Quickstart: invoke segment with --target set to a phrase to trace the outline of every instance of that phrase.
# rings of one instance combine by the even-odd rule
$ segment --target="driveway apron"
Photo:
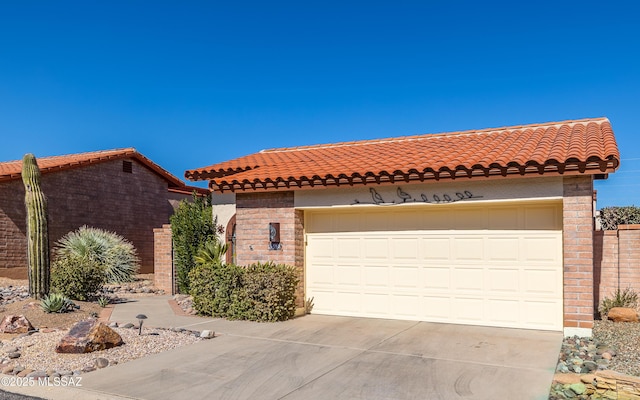
[[[259,323],[210,319],[190,319],[187,328],[197,330],[209,329],[216,331],[216,338],[86,374],[81,391],[95,395],[100,393],[142,399],[368,399],[547,399],[562,339],[562,333],[391,320],[310,315],[281,323]]]

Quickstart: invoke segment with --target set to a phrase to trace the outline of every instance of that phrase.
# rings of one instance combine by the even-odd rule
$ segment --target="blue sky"
[[[597,182],[600,206],[640,204],[640,139],[638,134],[640,85],[640,6],[630,1],[600,2],[330,1],[315,2],[147,1],[0,1],[0,160],[15,160],[30,152],[38,157],[132,146],[181,179],[185,171],[269,148],[441,132],[602,116],[610,118],[622,155],[622,167],[606,181]]]

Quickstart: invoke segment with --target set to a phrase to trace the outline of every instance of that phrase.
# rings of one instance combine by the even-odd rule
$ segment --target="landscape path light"
[[[139,323],[139,335],[141,335],[142,327],[144,319],[147,319],[147,316],[143,314],[139,314],[135,317],[138,319]]]

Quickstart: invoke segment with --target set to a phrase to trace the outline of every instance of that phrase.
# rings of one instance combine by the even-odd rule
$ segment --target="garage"
[[[363,207],[356,210],[305,210],[306,266],[306,294],[314,299],[314,313],[326,314],[549,330],[561,330],[563,309],[562,238],[562,203],[556,201],[487,205],[471,204],[401,205],[389,207]]]
[[[222,238],[229,243],[240,266],[263,261],[292,265],[298,273],[296,304],[302,312],[308,299],[315,299],[312,313],[544,330],[563,330],[565,335],[590,336],[596,311],[593,239],[595,201],[594,181],[605,179],[619,167],[620,155],[609,119],[605,117],[534,124],[268,149],[186,172],[190,180],[208,179],[217,223],[234,227]]]

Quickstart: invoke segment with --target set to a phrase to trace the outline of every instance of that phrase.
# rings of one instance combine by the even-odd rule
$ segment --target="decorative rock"
[[[82,370],[82,372],[91,372],[96,370],[96,368],[92,366],[85,366]]]
[[[8,348],[4,349],[5,353],[10,353],[17,352],[20,350],[17,347],[13,346],[11,347],[6,347]]]
[[[126,324],[121,327],[123,328],[135,328],[135,325],[131,323],[126,323]]]
[[[35,329],[32,325],[24,315],[6,315],[0,323],[0,332],[7,333],[26,333]]]
[[[579,395],[583,394],[586,390],[587,389],[585,385],[582,383],[574,383],[576,384],[572,384],[568,387],[576,394]]]
[[[638,315],[635,309],[631,308],[619,307],[615,307],[610,309],[607,315],[608,319],[614,322],[638,322]]]
[[[44,371],[35,371],[30,373],[25,377],[32,378],[44,378],[48,376],[48,374]]]
[[[21,355],[21,353],[17,352],[13,352],[6,355],[11,359],[16,359],[20,357]]]
[[[210,330],[204,330],[200,333],[199,337],[209,339],[209,338],[213,338],[215,336],[215,332]]]
[[[56,352],[61,353],[87,353],[112,348],[123,344],[123,340],[119,334],[104,324],[94,319],[90,319],[79,322],[71,328],[68,334],[64,336],[56,347]]]
[[[592,361],[585,361],[583,365],[583,367],[587,370],[584,372],[590,372],[594,371],[598,369],[598,364]]]
[[[4,367],[1,372],[3,373],[1,374],[11,374],[9,373],[13,372],[14,368],[13,366],[6,366],[8,367]]]
[[[33,372],[34,372],[34,370],[29,368],[23,370],[16,375],[19,377],[25,377],[29,374]]]
[[[99,369],[107,367],[109,364],[109,360],[106,359],[101,357],[102,358],[97,358],[95,361],[95,366]]]
[[[18,365],[16,366],[15,366],[12,372],[14,373],[12,374],[16,374],[23,371],[25,368],[19,365]]]
[[[116,321],[112,322],[108,325],[108,326],[112,328],[120,326],[118,324],[118,322],[114,322]]]

